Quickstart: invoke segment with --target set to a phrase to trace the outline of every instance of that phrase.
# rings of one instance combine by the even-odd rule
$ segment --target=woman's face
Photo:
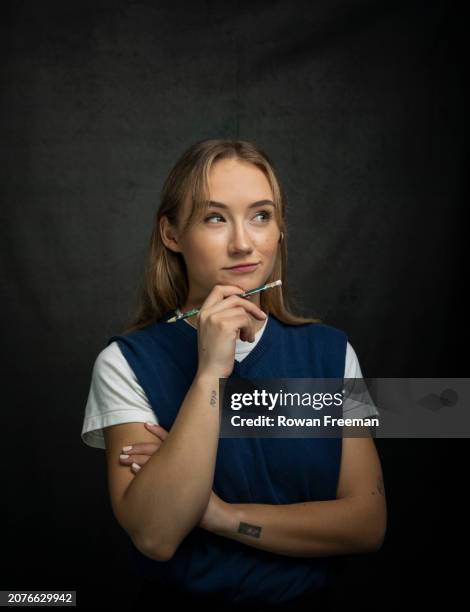
[[[253,164],[243,161],[231,159],[217,161],[212,167],[209,178],[210,205],[202,220],[195,223],[184,236],[177,237],[177,244],[172,242],[171,248],[182,253],[187,267],[189,279],[189,293],[187,304],[182,307],[182,311],[201,305],[215,284],[233,284],[248,290],[264,284],[272,272],[279,246],[280,231],[274,216],[273,194],[265,174]],[[237,273],[227,268],[244,263],[257,263],[256,267],[251,271]],[[255,294],[251,300],[259,306],[259,294]],[[183,214],[185,221],[189,213],[187,201]]]

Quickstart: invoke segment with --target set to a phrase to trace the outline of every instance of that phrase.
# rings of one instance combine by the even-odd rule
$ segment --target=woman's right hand
[[[254,324],[256,319],[264,321],[267,316],[261,309],[248,299],[238,296],[246,290],[236,285],[215,285],[201,307],[197,316],[198,322],[198,374],[208,373],[219,378],[228,378],[233,371],[235,356],[236,341],[238,337],[245,341],[254,341],[255,329]]]

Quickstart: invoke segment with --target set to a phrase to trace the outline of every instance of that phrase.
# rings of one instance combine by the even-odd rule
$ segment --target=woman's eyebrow
[[[249,209],[259,206],[264,205],[270,205],[274,206],[274,203],[270,200],[264,199],[266,200],[261,200],[253,203],[248,206]],[[226,209],[230,208],[229,206],[223,203],[215,201],[210,200],[209,203],[210,206]]]

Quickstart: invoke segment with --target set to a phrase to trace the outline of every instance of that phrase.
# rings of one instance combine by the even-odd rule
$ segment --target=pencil
[[[273,287],[282,285],[282,280],[278,280],[247,291],[241,294],[237,294],[241,297],[246,297],[266,290]],[[172,323],[182,319],[185,319],[189,317],[194,316],[198,314],[201,308],[196,308],[188,311],[179,315],[175,315],[166,321],[168,323]]]

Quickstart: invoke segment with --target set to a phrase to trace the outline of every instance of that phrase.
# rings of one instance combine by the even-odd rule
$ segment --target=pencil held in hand
[[[260,292],[264,291],[273,287],[280,286],[282,285],[282,280],[278,280],[247,291],[238,295],[241,297],[247,297]],[[172,317],[165,322],[172,323],[178,320],[187,318],[198,314],[200,309],[196,308],[191,310]]]

